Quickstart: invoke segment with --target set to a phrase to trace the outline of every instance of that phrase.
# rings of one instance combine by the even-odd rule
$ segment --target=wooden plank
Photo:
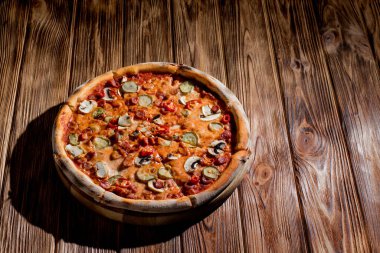
[[[171,15],[170,1],[143,0],[143,1],[133,0],[135,1],[126,1],[125,10],[125,23],[123,65],[125,66],[142,62],[155,61],[173,61],[172,48]],[[121,228],[120,236],[125,241],[120,243],[121,252],[125,253],[130,252],[181,252],[181,244],[180,235],[184,228],[176,226],[158,227],[152,227],[134,226],[128,225]]]
[[[310,240],[311,250],[318,252],[369,252],[370,248],[358,194],[346,144],[338,113],[334,94],[320,39],[313,7],[311,1],[296,1],[280,3],[276,1],[263,1],[264,11],[268,20],[267,28],[272,34],[281,82],[281,86],[284,101],[298,184]]]
[[[216,1],[173,1],[174,35],[174,39],[175,61],[193,66],[209,73],[223,82],[227,81],[226,75],[221,33],[220,12]],[[231,197],[216,211],[201,222],[190,228],[182,234],[183,252],[244,252],[239,203],[239,195],[236,190]]]
[[[338,101],[340,114],[342,120],[350,154],[354,173],[362,206],[372,250],[376,252],[380,252],[380,203],[376,200],[380,200],[380,189],[379,185],[380,179],[380,135],[378,131],[380,112],[380,79],[376,62],[372,54],[370,43],[367,37],[366,30],[360,15],[360,10],[352,3],[348,1],[330,1],[319,2],[317,10],[322,19],[320,25],[322,40],[325,50],[328,64]]]
[[[34,1],[31,6],[27,29],[27,34],[21,70],[19,80],[19,88],[16,94],[16,101],[12,127],[9,143],[9,151],[7,157],[6,171],[9,171],[5,183],[3,202],[0,219],[0,237],[2,241],[1,251],[9,252],[54,252],[55,238],[58,230],[59,208],[62,199],[58,197],[61,189],[54,171],[54,164],[51,154],[51,129],[58,105],[66,97],[68,80],[67,70],[70,63],[70,30],[72,5],[67,1]]]
[[[72,64],[70,80],[70,93],[80,84],[91,78],[108,71],[122,66],[123,44],[123,2],[115,0],[103,1],[91,0],[93,1],[78,1],[77,10],[73,13],[76,17],[73,32],[75,36],[73,41]],[[94,213],[71,196],[66,189],[61,189],[64,191],[63,198],[65,201],[61,208],[61,218],[62,224],[68,224],[60,228],[59,240],[57,244],[57,248],[56,252],[116,252],[119,247],[119,233],[121,224],[114,222]]]
[[[234,1],[226,1],[221,4],[221,10],[223,34],[228,81],[231,89],[245,105],[245,110],[251,120],[252,143],[255,148],[253,152],[255,158],[250,172],[240,186],[239,191],[245,248],[247,252],[307,252],[307,238],[305,238],[301,212],[298,200],[294,174],[287,134],[281,95],[279,90],[277,72],[271,61],[272,44],[268,41],[261,1],[242,0],[238,2]]]
[[[360,5],[359,6],[360,13],[364,20],[366,27],[366,31],[369,37],[371,48],[377,62],[379,69],[380,67],[380,0],[360,0],[362,1],[357,1],[356,5]]]
[[[0,55],[0,75],[2,78],[2,85],[0,91],[0,109],[2,112],[2,119],[0,122],[0,143],[3,143],[0,147],[0,190],[3,186],[4,170],[10,132],[15,100],[19,74],[24,46],[29,9],[29,5],[23,5],[16,1],[4,1],[0,3],[0,39],[0,49],[2,53]]]

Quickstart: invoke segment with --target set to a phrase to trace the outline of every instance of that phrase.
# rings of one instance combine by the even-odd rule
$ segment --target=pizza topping
[[[69,144],[67,145],[66,145],[65,149],[74,157],[78,157],[80,155],[84,153],[84,151],[78,146],[74,146],[70,144]]]
[[[170,140],[162,139],[164,138],[160,138],[159,137],[158,142],[161,146],[170,146],[171,145],[171,141]]]
[[[103,108],[99,107],[97,107],[95,111],[92,113],[94,114],[92,114],[95,119],[98,119],[104,116],[105,112],[105,110]]]
[[[150,168],[141,168],[137,170],[136,175],[139,180],[143,182],[147,182],[155,178],[154,173],[155,171]]]
[[[184,133],[182,137],[182,141],[185,143],[189,144],[193,146],[197,146],[198,144],[198,139],[199,139],[197,135],[193,132],[186,132],[188,133]]]
[[[123,83],[121,88],[124,93],[134,93],[138,91],[138,86],[135,82],[131,81],[127,81],[123,82]]]
[[[74,146],[78,145],[79,143],[78,139],[78,135],[76,134],[71,134],[67,137],[69,138],[69,143]]]
[[[97,162],[95,165],[96,169],[96,176],[100,178],[104,178],[108,176],[108,168],[107,168],[105,163],[101,162]]]
[[[110,88],[104,88],[103,91],[104,91],[104,95],[103,99],[106,101],[112,101],[116,99],[116,93]]]
[[[140,95],[138,100],[138,104],[143,107],[147,107],[151,105],[153,101],[152,97],[148,95]]]
[[[149,189],[155,192],[160,193],[164,192],[162,181],[154,180],[150,180],[147,185]],[[159,182],[161,183],[158,183]],[[160,187],[162,188],[159,188]]]
[[[96,149],[102,149],[106,147],[110,146],[111,143],[109,139],[103,136],[98,136],[100,137],[95,137],[93,141],[93,143]]]
[[[182,83],[179,87],[182,93],[186,94],[192,92],[194,88],[194,86],[191,82],[187,81],[186,81]]]
[[[181,96],[179,100],[179,103],[183,105],[186,105],[187,101],[186,102],[186,97],[185,96]]]
[[[220,175],[220,174],[219,170],[215,167],[209,166],[210,167],[205,167],[202,172],[202,173],[206,178],[211,179],[217,179]]]
[[[232,117],[228,114],[226,114],[222,117],[221,122],[221,123],[226,124],[230,122],[231,118]]]
[[[161,167],[158,171],[158,176],[163,179],[169,179],[173,178],[173,177],[169,169],[164,167]]]
[[[137,166],[141,166],[150,164],[153,157],[151,156],[146,156],[144,157],[136,157],[135,160],[135,165]]]
[[[90,112],[96,107],[97,107],[97,102],[93,100],[85,100],[81,102],[78,108],[80,112],[86,114]]]
[[[158,125],[164,125],[165,122],[163,120],[160,116],[161,115],[157,115],[153,117],[153,122]]]
[[[197,156],[191,156],[193,157],[189,157],[186,161],[184,165],[185,171],[189,173],[194,172],[195,168],[196,169],[199,164],[201,160],[201,158]]]
[[[132,121],[131,117],[127,114],[123,114],[125,115],[119,117],[118,121],[118,125],[123,127],[127,127],[132,125]]]
[[[200,120],[205,121],[210,121],[215,120],[221,116],[221,114],[219,113],[215,113],[217,114],[213,114],[209,116],[200,115]]]
[[[175,160],[180,159],[178,158],[182,155],[177,154],[179,155],[175,155],[171,153],[170,152],[167,156],[167,159],[170,160]]]
[[[213,141],[208,149],[208,153],[214,156],[218,156],[216,155],[220,154],[224,153],[223,149],[227,146],[226,142],[222,140],[216,140],[218,141]]]
[[[88,175],[95,183],[107,190],[122,197],[134,199],[172,199],[194,194],[204,190],[218,179],[227,166],[231,158],[231,120],[232,114],[228,111],[225,105],[210,93],[197,85],[196,81],[190,81],[172,74],[139,73],[122,76],[99,84],[85,100],[78,102],[77,109],[67,124],[66,143],[65,149],[78,168]]]
[[[209,124],[208,127],[210,131],[218,131],[222,129],[223,129],[223,125],[219,123],[213,122]]]
[[[212,111],[210,106],[208,105],[204,105],[206,106],[202,106],[202,110],[203,116],[204,116],[206,117],[211,115],[214,114]]]

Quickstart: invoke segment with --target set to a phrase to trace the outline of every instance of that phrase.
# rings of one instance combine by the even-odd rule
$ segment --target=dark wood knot
[[[321,150],[322,144],[321,138],[319,136],[316,132],[313,127],[307,124],[303,123],[297,130],[296,137],[296,141],[295,143],[297,151],[300,155],[307,156],[318,156]]]
[[[254,183],[258,186],[263,185],[269,181],[273,176],[273,168],[267,164],[260,164],[255,168],[254,173],[255,178]]]
[[[308,61],[302,61],[299,59],[292,59],[291,63],[290,64],[290,68],[295,71],[299,72],[304,71],[308,71],[310,67],[310,65]]]
[[[322,40],[325,47],[328,52],[334,51],[339,46],[340,42],[340,37],[338,31],[334,29],[330,29],[322,34]]]

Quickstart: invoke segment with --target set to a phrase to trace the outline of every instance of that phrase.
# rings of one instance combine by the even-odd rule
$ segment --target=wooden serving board
[[[165,225],[177,222],[194,223],[203,219],[214,211],[229,197],[242,181],[244,176],[249,170],[253,160],[251,158],[244,163],[243,168],[238,168],[239,172],[225,189],[209,202],[208,203],[185,211],[170,213],[149,213],[137,212],[108,206],[98,202],[82,191],[74,184],[70,182],[61,170],[66,169],[56,164],[57,172],[64,184],[73,196],[88,208],[106,217],[116,221],[139,225],[154,226],[161,225]]]

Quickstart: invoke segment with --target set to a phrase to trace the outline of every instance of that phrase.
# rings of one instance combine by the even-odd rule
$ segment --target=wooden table
[[[152,0],[116,1],[17,1],[8,0],[0,2],[0,73],[1,79],[0,102],[0,190],[0,252],[232,252],[306,252],[380,252],[380,4],[379,0],[367,1],[306,1],[243,0],[207,1]],[[101,217],[87,209],[72,197],[60,181],[54,169],[50,139],[52,123],[60,105],[77,85],[90,78],[114,68],[146,61],[163,61],[184,63],[204,70],[227,84],[242,102],[251,121],[254,156],[253,166],[238,189],[217,211],[199,223],[150,228],[120,224]]]

